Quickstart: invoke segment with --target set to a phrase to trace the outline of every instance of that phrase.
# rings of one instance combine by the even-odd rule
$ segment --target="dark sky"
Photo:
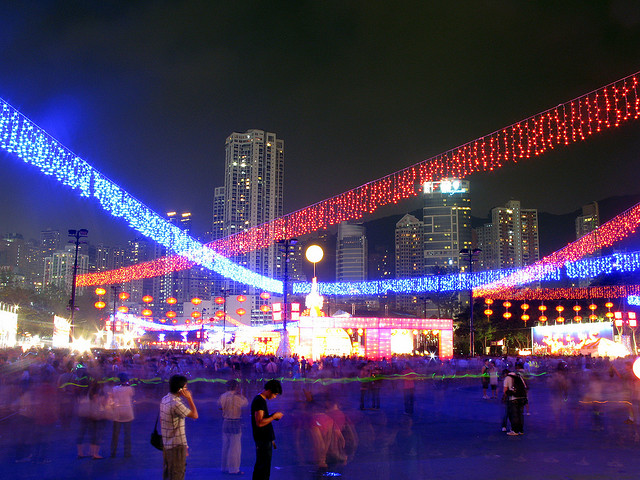
[[[197,231],[209,228],[213,188],[223,183],[224,139],[232,132],[256,128],[272,131],[285,140],[285,212],[293,211],[423,160],[640,70],[640,3],[630,0],[594,1],[458,1],[454,2],[338,1],[119,1],[5,2],[0,19],[0,96],[158,213],[192,210]],[[586,202],[618,194],[640,193],[640,120],[622,129],[494,173],[472,175],[473,215],[485,216],[491,208],[513,198],[522,200],[523,206],[553,213],[571,212]],[[0,154],[0,232],[16,231],[33,234],[44,228],[89,228],[91,242],[135,236],[118,222],[100,211],[93,201],[77,199],[60,185],[5,154]]]

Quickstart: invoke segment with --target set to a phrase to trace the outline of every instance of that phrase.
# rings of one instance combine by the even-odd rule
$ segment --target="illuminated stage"
[[[596,322],[592,323],[537,326],[532,328],[533,355],[583,355],[616,357],[629,355],[631,353],[627,346],[620,343],[614,342],[614,334],[612,322]]]
[[[344,345],[345,339],[351,344],[351,353],[374,360],[390,357],[394,354],[413,354],[415,337],[419,335],[428,333],[437,337],[438,356],[441,360],[453,358],[453,321],[449,319],[383,318],[349,317],[300,317],[298,343],[294,344],[296,340],[293,336],[292,348],[298,355],[316,359],[323,355],[340,355],[340,344]],[[357,335],[359,340],[351,340]]]

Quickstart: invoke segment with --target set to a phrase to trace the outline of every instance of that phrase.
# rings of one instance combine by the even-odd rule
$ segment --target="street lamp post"
[[[470,330],[470,355],[471,357],[475,356],[475,344],[474,346],[475,338],[474,326],[473,313],[473,306],[474,302],[473,295],[473,286],[471,286],[469,290],[470,292],[470,296],[469,300],[470,306],[470,318],[469,322]],[[469,263],[469,274],[472,274],[473,270],[473,263],[477,258],[478,254],[482,251],[478,248],[470,249],[465,248],[460,250],[460,255],[465,257]]]
[[[290,353],[287,325],[288,311],[288,285],[289,275],[288,271],[289,255],[293,246],[297,244],[298,241],[295,237],[290,239],[285,239],[277,240],[277,244],[280,246],[279,251],[284,254],[283,257],[284,266],[283,287],[283,334],[280,348],[285,356]]]
[[[226,327],[226,311],[227,297],[230,289],[222,288],[220,290],[223,300],[223,324],[222,347],[222,351],[224,352],[226,344],[225,345]]]
[[[69,303],[71,328],[72,336],[76,335],[75,334],[74,314],[76,309],[75,301],[76,295],[76,285],[77,271],[78,257],[79,245],[87,242],[81,241],[81,238],[86,238],[88,235],[88,229],[81,229],[77,230],[71,229],[67,231],[69,236],[75,238],[75,242],[69,242],[71,243],[75,243],[75,253],[73,271],[72,281],[71,298]]]

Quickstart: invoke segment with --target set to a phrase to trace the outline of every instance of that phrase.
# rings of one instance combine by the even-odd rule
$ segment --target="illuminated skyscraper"
[[[73,285],[73,275],[75,256],[75,245],[66,245],[63,250],[59,250],[44,259],[44,286],[52,285],[60,289],[66,293],[70,293]],[[89,262],[88,255],[78,253],[77,273],[84,273],[88,271],[88,266]],[[83,287],[82,289],[77,289],[80,293],[84,291]]]
[[[519,200],[510,200],[505,206],[493,208],[491,212],[492,222],[476,230],[478,234],[478,246],[481,250],[479,269],[492,270],[510,268],[518,268],[532,264],[539,260],[538,210],[532,209],[522,209]]]
[[[578,216],[575,221],[576,239],[578,239],[587,234],[595,230],[600,226],[599,207],[597,202],[592,202],[582,207],[582,215]]]
[[[424,229],[423,222],[419,220],[413,215],[407,214],[396,224],[395,233],[395,278],[407,278],[422,277],[424,268]],[[402,311],[409,312],[416,310],[417,302],[417,297],[414,295],[398,295],[396,298],[396,307]]]
[[[368,245],[366,235],[366,228],[362,225],[350,224],[346,222],[341,222],[338,227],[338,232],[336,250],[336,281],[364,281],[368,280]]]
[[[470,195],[469,191],[470,185],[469,180],[445,179],[438,182],[427,182],[424,186],[424,204],[423,213],[424,235],[424,274],[431,274],[437,269],[444,269],[457,272],[466,270],[465,263],[460,261],[460,249],[471,248],[472,238]]]
[[[213,233],[215,239],[235,234],[282,216],[283,211],[284,143],[275,133],[252,129],[244,133],[233,132],[225,141],[225,161],[224,186],[215,189],[213,216]],[[282,278],[284,265],[281,259],[281,253],[275,244],[263,249],[232,257],[233,261],[257,273],[273,278]],[[256,307],[255,296],[260,293],[244,285],[225,281],[222,285],[226,288],[230,288],[234,294],[247,293],[251,301],[252,318],[261,315]]]

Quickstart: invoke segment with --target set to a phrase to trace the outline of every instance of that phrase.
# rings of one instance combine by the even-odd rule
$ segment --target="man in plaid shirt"
[[[187,377],[180,375],[173,375],[169,381],[170,392],[160,402],[160,419],[163,442],[163,480],[183,480],[185,476],[186,464],[186,458],[188,454],[188,448],[185,430],[185,417],[198,419],[198,412],[193,400],[191,392],[187,389]],[[186,406],[182,399],[186,400]]]

